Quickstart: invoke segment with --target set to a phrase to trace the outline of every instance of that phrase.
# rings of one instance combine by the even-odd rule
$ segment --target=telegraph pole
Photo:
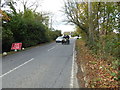
[[[50,25],[51,31],[52,29],[52,15],[51,18]]]
[[[89,38],[90,42],[94,42],[94,35],[93,28],[92,15],[92,4],[91,0],[88,0],[88,10],[89,22]]]

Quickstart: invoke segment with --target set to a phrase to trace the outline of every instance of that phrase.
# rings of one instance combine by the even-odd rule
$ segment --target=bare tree
[[[88,31],[88,20],[87,22],[88,18],[88,14],[81,9],[85,8],[87,5],[87,3],[85,2],[79,2],[76,0],[70,0],[65,2],[65,8],[64,6],[65,12],[66,16],[67,14],[68,22],[71,22],[78,26],[80,29],[81,27],[81,31],[82,30],[88,35],[89,34]],[[80,7],[81,5],[82,7],[83,8]]]
[[[41,4],[39,3],[43,3],[41,1],[43,0],[5,0],[4,3],[0,4],[2,5],[0,6],[4,8],[8,6],[11,8],[10,6],[12,5],[10,5],[11,3],[14,8],[15,6],[16,11],[26,11],[24,10],[30,9],[35,12],[37,9]],[[23,10],[22,9],[23,7]]]
[[[39,1],[40,3],[40,0],[36,0],[33,2],[32,2],[29,0],[22,0],[21,2],[24,8],[24,12],[26,9],[33,9],[31,10],[36,11],[36,9],[40,6]]]

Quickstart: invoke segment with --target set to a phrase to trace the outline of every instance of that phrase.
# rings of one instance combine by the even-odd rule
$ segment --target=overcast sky
[[[37,9],[39,10],[49,12],[53,13],[52,14],[51,17],[52,15],[52,24],[53,28],[58,29],[63,31],[61,32],[69,31],[73,31],[74,30],[74,26],[72,25],[70,25],[65,22],[66,18],[64,13],[61,11],[65,11],[63,10],[64,4],[63,0],[43,0],[40,8]]]

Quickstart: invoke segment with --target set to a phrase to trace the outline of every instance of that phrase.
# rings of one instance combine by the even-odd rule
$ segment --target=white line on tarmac
[[[74,80],[74,63],[75,57],[74,53],[75,55],[74,49],[75,51],[75,44],[74,42],[73,50],[73,54],[72,67],[71,73],[70,84],[70,88],[73,88]]]
[[[0,77],[1,78],[12,72],[26,64],[35,59],[33,58],[20,65],[13,69],[2,75]]]
[[[55,48],[56,47],[53,47],[49,49],[47,50],[49,51]]]

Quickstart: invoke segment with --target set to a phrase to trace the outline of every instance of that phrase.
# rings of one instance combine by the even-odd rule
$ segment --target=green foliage
[[[79,33],[82,37],[82,39],[86,41],[86,46],[90,49],[92,53],[98,56],[101,60],[105,60],[111,63],[112,63],[112,67],[117,70],[120,70],[120,2],[84,2],[80,3],[76,1],[78,0],[70,0],[66,3],[65,8],[65,12],[68,18],[68,21],[73,23],[77,26],[76,29],[76,33]],[[114,78],[114,80],[120,80],[120,77],[114,73],[112,72],[111,74]],[[115,32],[116,30],[117,32],[117,33]],[[120,72],[119,73],[120,75]],[[114,77],[115,76],[117,77]]]
[[[112,76],[116,76],[116,73],[111,73]]]
[[[6,29],[6,31],[3,27],[2,32],[2,47],[3,51],[7,51],[10,50],[12,43],[14,40],[13,34],[11,30],[10,29]]]
[[[17,42],[21,42],[23,43],[23,47],[28,47],[36,45],[42,43],[48,42],[53,40],[62,33],[59,31],[51,31],[48,27],[48,20],[49,20],[48,16],[40,14],[40,13],[33,12],[32,10],[28,9],[27,8],[24,12],[14,13],[15,12],[15,7],[14,6],[14,11],[13,8],[11,8],[14,12],[10,13],[8,13],[5,11],[9,16],[10,17],[10,21],[9,21],[5,23],[3,23],[3,34],[2,39],[3,37],[3,52],[6,51],[10,51],[11,45],[13,43]],[[13,7],[12,2],[10,5]]]
[[[85,3],[79,3],[75,0],[76,1],[70,0],[71,1],[67,3],[65,8],[66,12],[65,12],[68,17],[68,19],[76,25],[76,33],[80,34],[85,41],[86,41],[86,45],[95,53],[98,54],[102,53],[104,57],[105,56],[112,55],[112,56],[117,58],[120,59],[120,42],[119,37],[120,39],[120,33],[117,33],[119,34],[112,32],[115,30],[119,32],[120,25],[119,22],[119,14],[120,10],[119,3],[117,2],[93,2],[89,3],[83,2]],[[88,30],[84,30],[83,28],[84,26],[89,28],[85,28]],[[78,23],[79,21],[79,25]]]
[[[110,54],[115,57],[118,57],[120,60],[120,42],[118,41],[120,41],[117,35],[107,35],[105,39],[106,40],[105,45],[105,49],[104,47],[105,52],[109,53]]]

